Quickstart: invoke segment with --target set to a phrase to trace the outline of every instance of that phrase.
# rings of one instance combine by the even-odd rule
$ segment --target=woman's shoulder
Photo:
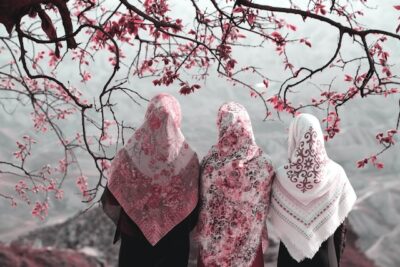
[[[260,149],[259,150],[260,153],[259,156],[257,157],[257,161],[264,164],[271,165],[272,168],[273,166],[273,161],[270,155],[269,155]]]
[[[343,167],[343,166],[336,162],[332,160],[329,160],[328,166],[331,171],[335,171],[338,175],[342,175],[346,176],[346,173]]]
[[[211,156],[210,151],[204,156],[203,156],[199,162],[200,169],[204,169],[207,164],[209,163],[210,157]]]

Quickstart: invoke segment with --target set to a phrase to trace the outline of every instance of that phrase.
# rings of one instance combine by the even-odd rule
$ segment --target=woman
[[[270,198],[270,189],[274,173],[273,168],[269,159],[256,144],[253,133],[249,116],[244,107],[239,104],[231,102],[220,106],[217,122],[219,137],[217,144],[212,146],[207,156],[203,159],[201,170],[201,203],[198,227],[198,236],[200,247],[198,261],[198,266],[215,267],[259,267],[264,266],[262,249],[266,249],[266,242],[262,246],[262,236],[266,240],[266,219]]]
[[[122,237],[119,260],[119,267],[146,266],[187,267],[189,251],[189,234],[196,222],[196,215],[194,211],[198,201],[199,165],[197,156],[186,142],[180,129],[181,119],[181,113],[179,104],[176,99],[167,94],[159,94],[150,101],[145,117],[145,121],[118,153],[111,166],[111,173],[106,190],[102,197],[103,209],[117,226],[115,241]]]
[[[281,241],[278,259],[278,267],[306,266],[331,267],[339,266],[344,240],[343,236],[344,230],[343,222],[351,210],[356,200],[356,195],[342,167],[330,159],[325,151],[323,134],[318,119],[310,114],[300,114],[292,122],[289,129],[288,150],[288,162],[277,171],[277,175],[272,187],[271,212],[271,221]]]

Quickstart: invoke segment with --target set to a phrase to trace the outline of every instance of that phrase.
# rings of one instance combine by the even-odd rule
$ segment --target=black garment
[[[190,215],[177,225],[154,246],[151,245],[145,237],[140,229],[130,218],[124,211],[110,191],[106,187],[101,198],[102,205],[106,213],[116,225],[116,230],[114,238],[114,243],[121,239],[121,244],[119,258],[119,267],[187,267],[190,247],[189,235],[197,223],[199,210],[199,203]]]
[[[132,231],[128,234],[120,231],[121,240],[121,244],[119,258],[119,267],[133,267],[137,266],[144,267],[187,267],[188,263],[190,244],[189,235],[195,224],[195,219],[197,210],[196,210],[190,214],[190,215],[177,225],[154,246],[149,243],[143,234],[133,221],[132,222],[124,212],[120,216],[126,216],[123,220],[130,220],[130,222]],[[117,231],[118,233],[120,230],[118,226]]]
[[[312,259],[306,259],[300,262],[298,262],[291,257],[285,245],[281,241],[280,245],[278,257],[278,263],[277,267],[340,267],[340,260],[343,253],[345,242],[345,237],[346,229],[344,223],[337,228],[337,229],[333,235],[323,242],[319,250]]]

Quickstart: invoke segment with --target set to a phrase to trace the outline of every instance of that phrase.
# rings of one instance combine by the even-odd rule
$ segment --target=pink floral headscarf
[[[184,137],[180,129],[181,119],[181,112],[179,104],[175,98],[167,94],[159,94],[150,101],[145,117],[145,121],[118,153],[112,163],[110,178],[108,182],[108,188],[128,216],[135,222],[149,242],[154,245],[174,227],[190,214],[198,203],[198,190],[199,164],[197,156],[185,141]]]
[[[244,107],[239,104],[231,102],[221,106],[218,115],[217,124],[219,131],[219,139],[217,144],[212,147],[202,163],[201,188],[201,204],[198,227],[198,237],[200,245],[199,257],[205,266],[227,266],[231,267],[238,266],[242,267],[251,266],[262,240],[262,233],[266,234],[265,225],[270,199],[270,189],[274,172],[269,157],[264,154],[256,144],[253,133],[249,116]]]
[[[311,114],[300,114],[294,119],[289,128],[288,151],[288,162],[277,170],[277,175],[272,187],[271,212],[271,222],[278,235],[287,248],[292,257],[299,262],[306,258],[312,258],[325,240],[331,236],[347,216],[355,202],[356,196],[343,168],[329,158],[325,150],[323,134],[318,119]]]

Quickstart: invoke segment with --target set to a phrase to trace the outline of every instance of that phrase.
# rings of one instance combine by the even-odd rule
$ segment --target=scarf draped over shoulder
[[[301,114],[294,119],[289,128],[288,151],[288,162],[277,170],[277,175],[272,187],[271,212],[271,221],[279,236],[293,258],[299,262],[304,259],[313,257],[323,242],[330,237],[341,224],[351,210],[356,200],[356,195],[342,167],[330,159],[325,151],[323,134],[318,119],[310,114]]]
[[[219,111],[217,121],[219,136],[217,144],[212,147],[202,162],[201,187],[201,203],[198,227],[198,237],[200,245],[199,259],[205,266],[234,267],[242,267],[251,266],[262,240],[262,234],[266,232],[265,226],[270,198],[270,190],[274,173],[269,157],[262,152],[255,142],[249,116],[244,107],[239,104],[232,102],[222,105]]]
[[[125,212],[141,230],[148,241],[154,245],[172,229],[190,214],[197,205],[198,197],[199,162],[196,154],[186,142],[180,128],[181,124],[181,112],[179,104],[176,99],[167,94],[159,94],[152,99],[148,106],[143,125],[136,131],[126,144],[117,154],[111,165],[111,172],[107,187]],[[119,214],[115,212],[115,207],[106,203],[102,204],[106,213],[117,223]]]

